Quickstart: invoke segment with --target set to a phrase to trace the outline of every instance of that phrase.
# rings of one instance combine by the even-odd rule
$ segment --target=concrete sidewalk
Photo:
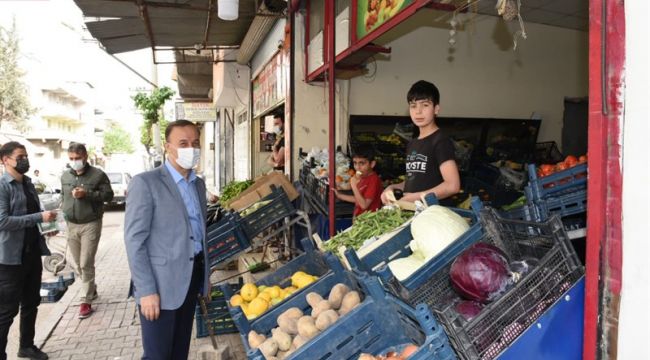
[[[37,323],[36,345],[41,347],[53,360],[62,359],[140,359],[142,354],[139,319],[133,299],[127,299],[130,276],[123,240],[123,221],[124,211],[118,212],[106,212],[102,236],[96,259],[96,280],[99,297],[93,304],[94,312],[91,317],[81,320],[77,318],[79,307],[78,297],[80,289],[80,283],[74,283],[57,303],[40,305]],[[239,333],[216,336],[217,342],[220,346],[228,345],[233,359],[246,359]],[[193,333],[189,359],[200,359],[199,348],[212,345],[209,337],[197,339]],[[7,352],[10,359],[17,353],[16,344],[8,347]],[[17,343],[17,333],[14,329],[10,337],[10,342]]]

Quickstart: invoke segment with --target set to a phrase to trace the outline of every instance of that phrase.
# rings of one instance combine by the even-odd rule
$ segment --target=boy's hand
[[[389,186],[383,191],[381,195],[381,199],[383,204],[388,205],[396,201],[396,199],[393,192],[393,189]]]
[[[339,198],[339,194],[337,189],[333,188],[331,188],[331,190],[334,194],[337,197],[335,198]]]
[[[352,176],[349,181],[351,186],[356,188],[359,182],[359,177],[357,176]]]

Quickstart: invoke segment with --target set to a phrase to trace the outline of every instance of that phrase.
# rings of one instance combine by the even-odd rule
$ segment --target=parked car
[[[120,205],[125,204],[126,200],[127,192],[127,188],[129,183],[131,179],[131,174],[124,172],[106,172],[107,175],[111,183],[112,189],[115,195],[109,205]]]

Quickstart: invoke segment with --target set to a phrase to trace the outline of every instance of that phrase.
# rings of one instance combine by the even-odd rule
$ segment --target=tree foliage
[[[144,122],[141,128],[141,142],[147,150],[153,145],[152,130],[152,125],[160,122],[161,133],[162,131],[164,134],[163,124],[164,118],[161,111],[166,101],[172,98],[175,92],[169,87],[155,88],[150,94],[142,92],[136,94],[133,98],[135,105],[141,112],[144,118]]]
[[[131,138],[130,134],[121,127],[117,125],[113,125],[104,133],[104,142],[103,153],[107,155],[118,153],[133,153],[134,149]]]
[[[9,30],[0,25],[0,127],[4,122],[13,124],[16,129],[25,130],[27,123],[27,119],[33,112],[30,103],[27,88],[25,84],[22,80],[24,73],[18,66],[19,46],[19,41],[14,20],[14,22]]]

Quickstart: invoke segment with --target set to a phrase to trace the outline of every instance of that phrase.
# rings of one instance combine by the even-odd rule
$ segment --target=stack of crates
[[[587,164],[586,163],[543,177],[538,177],[535,165],[531,163],[528,168],[529,182],[525,189],[527,204],[521,207],[501,213],[503,216],[512,219],[535,221],[545,221],[553,215],[557,215],[562,218],[574,215],[585,213],[587,208]]]
[[[40,291],[41,301],[43,303],[51,303],[59,301],[64,294],[67,290],[68,286],[72,284],[75,279],[74,274],[75,273],[71,272],[67,275],[59,275],[55,281],[42,282]]]
[[[196,307],[195,315],[196,323],[196,338],[206,337],[211,334],[216,335],[230,333],[236,333],[237,329],[229,313],[226,299],[222,289],[213,285],[211,296],[211,301],[206,303],[202,297]],[[236,284],[228,284],[223,286],[228,286],[230,290],[234,292],[239,290],[242,285],[241,281]],[[202,306],[205,306],[205,313]]]

